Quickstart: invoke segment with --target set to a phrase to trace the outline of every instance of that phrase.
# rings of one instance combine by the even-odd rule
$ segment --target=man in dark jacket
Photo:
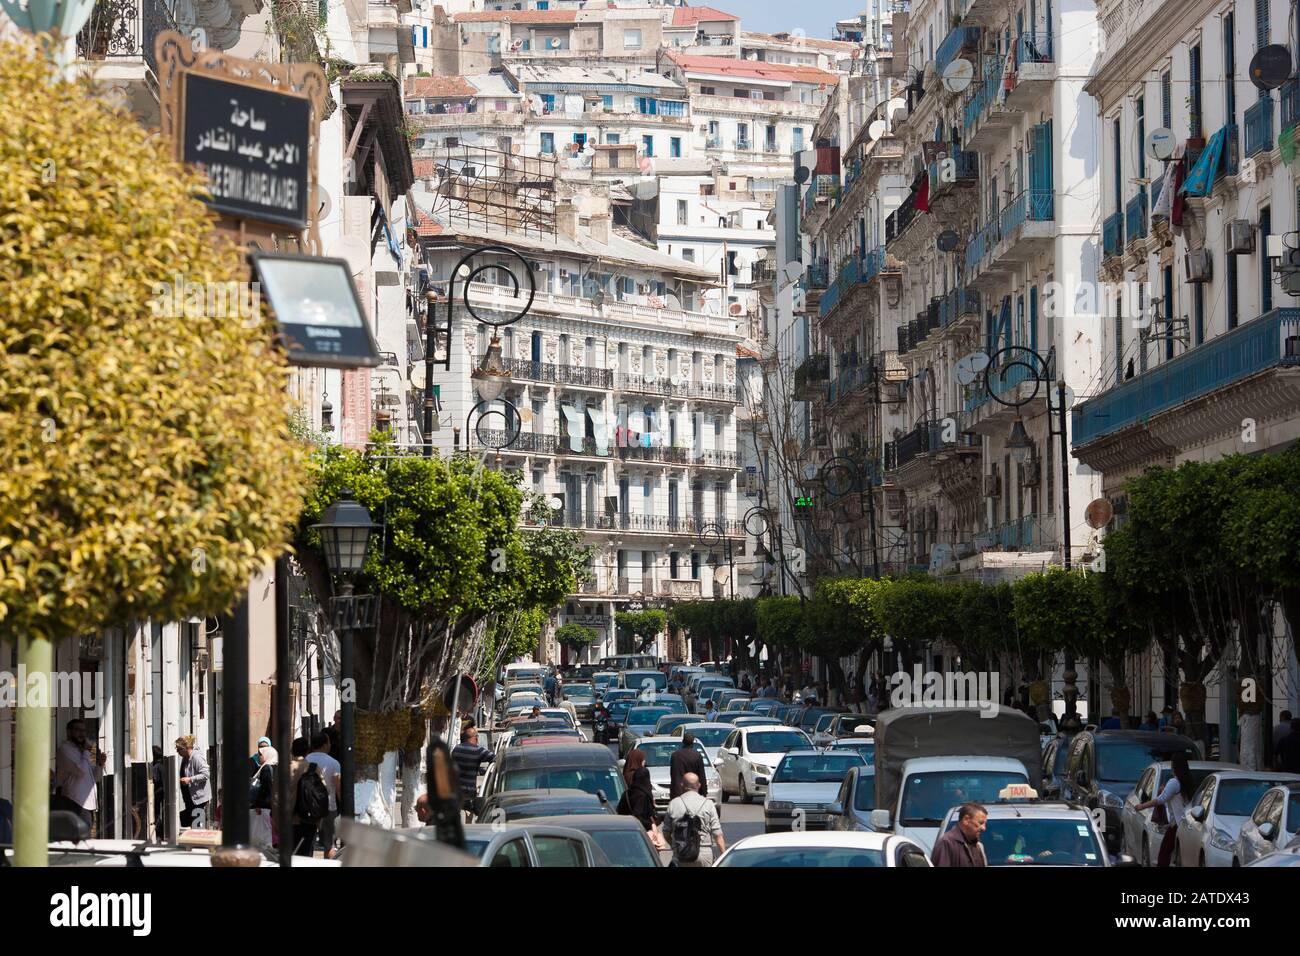
[[[674,752],[670,760],[670,800],[679,796],[684,792],[684,776],[689,773],[695,774],[700,781],[699,792],[701,796],[707,796],[706,775],[703,758],[695,748],[695,736],[689,732],[683,734],[681,747]]]
[[[1279,770],[1289,773],[1300,773],[1300,718],[1293,718],[1290,725],[1291,730],[1275,748],[1277,766]]]
[[[957,824],[937,839],[930,859],[934,867],[986,867],[987,863],[983,847],[979,838],[986,827],[987,813],[983,806],[973,803],[961,804]]]
[[[478,795],[477,779],[484,763],[492,763],[495,754],[480,745],[478,731],[471,723],[463,727],[461,734],[461,743],[450,752],[457,769],[463,802],[463,808],[469,818],[472,819],[475,801]]]

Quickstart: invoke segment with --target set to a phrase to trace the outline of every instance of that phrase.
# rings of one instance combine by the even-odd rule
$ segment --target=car
[[[578,789],[590,794],[603,795],[611,805],[616,805],[626,788],[613,756],[607,747],[592,743],[582,743],[528,748],[510,748],[491,766],[484,788],[485,797],[516,790],[547,789]]]
[[[1261,798],[1250,818],[1241,827],[1234,864],[1244,866],[1287,846],[1292,840],[1300,840],[1300,784],[1288,783],[1269,789]]]
[[[758,715],[770,715],[782,705],[776,698],[752,698],[747,704],[745,709],[749,712]]]
[[[671,735],[675,728],[682,725],[699,723],[698,715],[679,713],[665,715],[659,719],[654,728],[653,735],[658,736]]]
[[[711,703],[720,711],[728,695],[736,693],[734,688],[718,685],[710,685],[703,688],[697,698],[697,705],[700,712],[707,712]],[[737,713],[746,713],[743,711],[730,711]]]
[[[984,804],[987,814],[986,828],[980,838],[988,866],[1061,866],[1106,868],[1111,865],[1110,854],[1106,851],[1104,837],[1089,811],[1081,805],[1060,801],[1043,801],[1029,799],[992,802]],[[942,833],[957,825],[960,807],[952,807],[940,827]]]
[[[1145,768],[1135,788],[1125,799],[1120,818],[1123,851],[1137,859],[1145,866],[1153,865],[1158,858],[1160,846],[1164,838],[1164,827],[1152,823],[1153,809],[1138,812],[1135,807],[1159,795],[1172,774],[1172,764],[1162,760]],[[1227,765],[1218,762],[1188,761],[1194,788],[1198,788],[1205,777],[1216,770],[1228,769]]]
[[[546,674],[546,667],[532,662],[518,663],[506,665],[502,672],[501,683],[522,682],[532,681],[540,684]]]
[[[555,732],[548,734],[531,734],[521,736],[517,735],[512,738],[509,744],[510,747],[523,746],[545,746],[555,744],[570,744],[584,740],[576,731],[567,735],[562,732]]]
[[[827,749],[832,750],[850,750],[861,755],[866,763],[873,766],[875,759],[875,740],[868,736],[852,736],[837,739],[831,742]]]
[[[728,713],[718,713],[712,718],[712,722],[726,723],[734,726],[736,722],[742,719],[754,716],[746,712],[730,712]],[[703,721],[707,714],[696,714],[696,719]]]
[[[744,838],[727,849],[713,864],[717,867],[772,867],[785,868],[830,867],[834,868],[853,867],[881,868],[892,867],[930,867],[930,862],[923,848],[908,838],[885,833],[823,831],[763,834]]]
[[[1063,791],[1072,735],[1063,733],[1051,737],[1043,747],[1043,777],[1040,793],[1047,799],[1058,799]]]
[[[745,705],[752,699],[746,691],[728,688],[720,692],[711,699],[721,711],[745,711]]]
[[[617,686],[618,673],[615,671],[596,671],[591,675],[591,680],[595,694],[600,697],[609,689]]]
[[[868,832],[874,830],[869,816],[875,808],[875,776],[874,767],[867,765],[852,766],[845,777],[832,805],[828,807],[829,828],[833,830]],[[837,748],[829,748],[832,752]]]
[[[522,708],[529,708],[533,706],[544,707],[549,706],[549,702],[544,695],[530,691],[510,691],[505,701],[504,709],[511,710]]]
[[[652,655],[629,655],[606,656],[600,660],[600,666],[605,669],[620,671],[636,669],[655,669],[658,665],[657,658]]]
[[[656,693],[664,692],[667,687],[667,675],[657,670],[625,670],[620,672],[618,686],[625,689],[634,689],[642,693],[652,690]]]
[[[788,718],[792,711],[799,709],[797,705],[782,703],[778,703],[777,707],[772,710],[771,715],[784,724],[786,723]]]
[[[712,674],[693,675],[688,680],[684,694],[688,707],[696,712],[703,712],[707,699],[703,697],[704,693],[712,688],[734,689],[734,683],[730,678]]]
[[[761,715],[756,715],[745,712],[731,720],[732,725],[736,727],[763,726],[783,726],[777,721],[773,717]],[[728,715],[720,715],[720,719],[725,719]]]
[[[636,739],[634,747],[646,753],[646,766],[650,775],[656,811],[661,813],[666,811],[670,798],[671,771],[670,763],[673,753],[682,748],[682,738],[670,736],[647,736]],[[716,769],[710,764],[705,747],[697,739],[694,749],[699,753],[705,764],[706,778],[705,782],[708,798],[714,802],[716,811],[721,818],[720,793],[720,784]]]
[[[1175,856],[1182,867],[1227,867],[1233,864],[1242,827],[1251,817],[1264,793],[1278,785],[1300,782],[1300,775],[1264,771],[1222,770],[1207,775],[1189,802],[1187,811],[1177,825]]]
[[[834,715],[841,712],[818,706],[820,707],[807,707],[801,714],[796,726],[811,737],[814,729],[822,718],[828,715]]]
[[[1293,843],[1284,848],[1261,857],[1245,865],[1251,867],[1289,867],[1300,868],[1300,842],[1293,841]]]
[[[562,690],[562,698],[573,705],[578,720],[589,720],[592,714],[592,710],[595,702],[595,693],[592,683],[573,683],[565,684]]]
[[[734,729],[731,724],[724,722],[704,722],[697,715],[695,722],[676,726],[669,735],[679,739],[687,732],[691,732],[706,751],[708,767],[716,767],[722,744]]]
[[[476,823],[502,823],[541,816],[550,816],[592,814],[615,814],[615,805],[585,791],[569,788],[533,788],[497,793],[483,800],[476,817]]]
[[[687,710],[682,696],[674,693],[656,693],[652,696],[647,694],[643,694],[641,699],[649,704],[673,706],[678,713],[686,714]]]
[[[836,753],[824,750],[793,751],[785,754],[776,766],[769,785],[764,806],[765,833],[798,828],[807,830],[828,829],[831,819],[831,811],[845,776],[851,768],[867,766],[861,755],[850,752]]]
[[[540,714],[541,718],[559,720],[565,722],[570,728],[577,729],[581,732],[576,718],[570,709],[563,707],[542,707]]]
[[[718,766],[723,803],[733,793],[745,803],[751,803],[754,796],[765,793],[774,767],[784,754],[792,750],[811,749],[811,743],[806,734],[791,728],[772,726],[735,728],[725,741],[719,753]]]
[[[606,715],[604,738],[598,742],[606,743],[619,741],[623,722],[626,718],[628,712],[639,703],[637,699],[621,699],[605,705]]]
[[[537,825],[558,826],[580,831],[590,836],[607,858],[609,866],[628,868],[658,868],[663,866],[659,853],[654,847],[640,822],[634,818],[626,815],[585,814],[576,816],[561,816],[536,818],[529,823]]]
[[[612,687],[606,691],[602,697],[602,702],[607,706],[615,702],[622,700],[630,700],[634,701],[640,698],[641,692],[635,689],[628,689]]]
[[[1121,814],[1127,794],[1136,787],[1144,769],[1152,763],[1169,760],[1175,752],[1183,752],[1190,761],[1200,761],[1201,755],[1195,742],[1182,735],[1160,732],[1112,730],[1108,731],[1081,731],[1071,739],[1066,771],[1060,798],[1085,805],[1090,809],[1102,808],[1106,816],[1105,834],[1109,853],[1119,853],[1122,848],[1122,827]]]
[[[464,827],[465,849],[479,859],[481,867],[502,868],[545,868],[608,867],[613,865],[593,835],[577,828],[556,823],[549,819],[545,823],[537,821],[503,827],[487,824],[471,824]],[[425,834],[433,828],[408,828],[422,839],[437,839],[435,834]]]
[[[874,719],[862,714],[829,712],[820,716],[810,736],[815,746],[828,747],[834,740],[854,734],[860,731],[864,734],[874,734]]]
[[[620,725],[619,742],[619,754],[624,758],[638,738],[649,736],[653,733],[660,718],[678,712],[672,705],[640,705],[631,707]]]

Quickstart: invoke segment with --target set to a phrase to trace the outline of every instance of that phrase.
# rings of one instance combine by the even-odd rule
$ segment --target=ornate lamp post
[[[873,564],[873,577],[880,578],[879,551],[875,515],[873,477],[855,459],[845,456],[836,456],[825,462],[820,473],[821,482],[830,496],[837,499],[856,491],[859,496],[860,507],[868,516]]]
[[[704,523],[696,536],[697,541],[709,549],[710,557],[713,558],[713,547],[721,545],[729,567],[729,576],[731,599],[735,599],[735,586],[734,577],[735,573],[734,554],[731,542],[726,536],[722,521]]]
[[[330,600],[334,626],[340,637],[341,705],[342,718],[341,737],[343,752],[340,756],[341,771],[340,816],[348,818],[354,817],[355,762],[353,749],[355,705],[353,635],[355,631],[373,624],[374,595],[354,595],[352,579],[363,567],[371,533],[375,527],[367,510],[352,498],[351,491],[344,489],[338,500],[326,510],[320,522],[311,527],[319,533],[327,567],[331,575],[340,579],[339,594]]]
[[[19,28],[31,34],[49,33],[60,41],[59,66],[68,68],[75,56],[75,37],[89,19],[96,0],[17,0],[0,0],[0,5]]]

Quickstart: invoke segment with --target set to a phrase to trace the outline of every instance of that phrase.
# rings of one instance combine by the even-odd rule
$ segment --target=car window
[[[850,804],[851,789],[855,775],[853,770],[851,769],[844,779],[836,796],[836,802],[847,809]]]
[[[868,812],[875,809],[875,778],[874,773],[859,771],[856,778],[853,805],[855,809],[861,812]]]
[[[987,820],[987,828],[981,836],[989,866],[1020,865],[1046,865],[1105,866],[1105,852],[1087,821],[1078,817],[1060,818],[995,816]],[[957,824],[955,813],[948,829]]]
[[[1203,783],[1199,792],[1199,805],[1208,813],[1213,803],[1213,799],[1215,790],[1215,780],[1212,778],[1207,778]]]
[[[1151,783],[1154,773],[1153,769],[1148,768],[1143,774],[1135,790],[1135,795],[1138,802],[1144,802],[1150,798],[1151,792]]]
[[[730,851],[718,865],[724,867],[764,867],[789,868],[829,867],[834,868],[857,867],[884,867],[886,862],[882,851],[849,847],[822,846],[818,847],[774,846],[770,847],[743,847]]]
[[[1253,823],[1257,825],[1261,825],[1268,820],[1270,813],[1274,807],[1278,795],[1274,793],[1268,793],[1259,802],[1251,818]]]
[[[629,830],[597,830],[589,834],[614,867],[653,867],[657,863],[653,850],[646,839],[641,833]]]
[[[538,835],[533,839],[540,867],[581,867],[586,865],[585,853],[582,844],[574,840],[563,837]]]
[[[728,735],[724,744],[723,747],[727,749],[734,748],[736,745],[736,740],[738,735],[738,731],[731,731]]]
[[[1053,741],[1045,748],[1041,762],[1044,776],[1050,776],[1055,757],[1055,754],[1058,748],[1058,742]]]
[[[1261,797],[1272,787],[1277,785],[1277,781],[1240,779],[1229,779],[1221,780],[1218,787],[1218,796],[1215,805],[1215,814],[1245,817],[1250,815],[1257,805]]]
[[[784,756],[777,766],[773,778],[773,783],[825,783],[841,780],[850,769],[863,763],[857,754],[827,751],[816,754],[796,754]]]
[[[493,858],[490,867],[509,867],[518,868],[531,867],[532,865],[523,839],[514,839],[504,844]]]

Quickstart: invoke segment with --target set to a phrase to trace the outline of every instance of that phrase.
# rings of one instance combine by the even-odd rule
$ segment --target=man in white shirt
[[[681,780],[685,791],[669,803],[666,814],[665,835],[671,840],[677,821],[689,816],[698,818],[700,824],[699,847],[698,859],[691,861],[680,860],[675,846],[673,850],[673,862],[680,867],[710,867],[715,857],[709,841],[713,841],[719,855],[726,849],[722,828],[713,801],[700,795],[700,779],[696,773],[686,773]]]
[[[101,751],[92,759],[85,721],[73,719],[66,726],[67,739],[59,745],[56,754],[56,783],[63,798],[61,807],[55,808],[76,811],[88,825],[93,825],[93,815],[97,808],[97,784],[102,781],[105,754]]]
[[[330,755],[330,737],[322,731],[312,738],[312,749],[306,757],[307,761],[320,767],[320,771],[329,794],[329,815],[320,821],[319,827],[320,839],[327,855],[332,850],[334,843],[335,825],[338,815],[338,798],[341,774],[341,766],[338,760]]]

